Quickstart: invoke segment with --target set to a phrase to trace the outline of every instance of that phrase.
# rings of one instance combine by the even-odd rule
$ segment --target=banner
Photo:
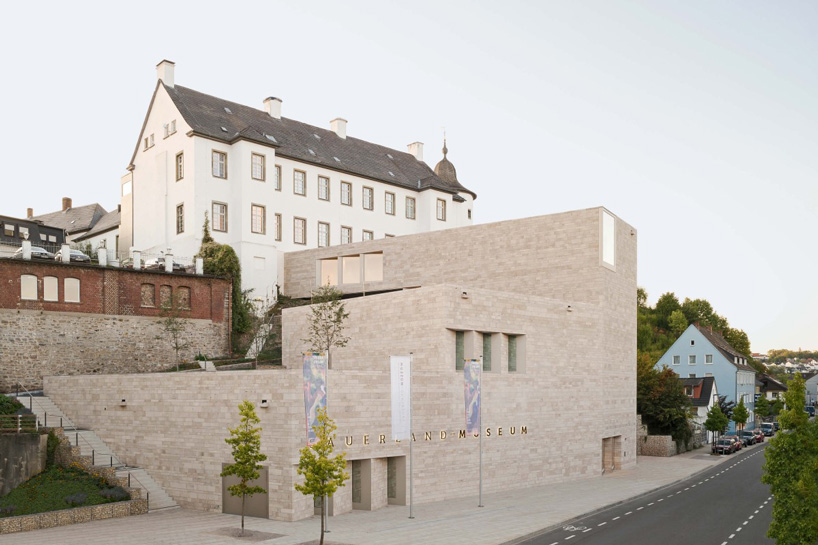
[[[392,425],[392,440],[399,440],[410,439],[411,400],[410,398],[411,362],[410,356],[390,356],[391,374],[391,403]]]
[[[466,434],[478,434],[480,430],[481,376],[482,369],[480,360],[465,360],[464,365],[464,382]]]
[[[312,427],[318,424],[317,417],[319,409],[326,409],[327,405],[327,355],[324,351],[320,353],[303,353],[303,360],[304,397],[305,407],[307,445],[314,445],[317,441],[317,437]]]

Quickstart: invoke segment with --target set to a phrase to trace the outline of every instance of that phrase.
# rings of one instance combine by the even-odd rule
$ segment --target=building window
[[[383,253],[372,253],[364,255],[364,282],[379,282],[383,281]]]
[[[265,181],[266,177],[265,156],[260,154],[252,153],[251,156],[251,173],[252,179],[260,181]]]
[[[302,195],[306,196],[306,173],[298,170],[294,170],[293,177],[293,190],[295,194]]]
[[[189,287],[182,286],[182,287],[177,288],[176,303],[177,308],[183,310],[191,310],[191,292]]]
[[[264,206],[253,204],[251,206],[251,229],[252,233],[261,234],[266,234],[266,210]]]
[[[151,308],[155,307],[155,286],[152,284],[142,284],[140,294],[140,307]]]
[[[348,244],[352,242],[352,228],[341,226],[341,244]]]
[[[690,340],[690,346],[695,346],[695,340]]]
[[[705,364],[712,364],[713,362],[713,355],[711,354],[706,354],[705,357]]]
[[[275,213],[275,241],[282,241],[282,218],[281,214]]]
[[[213,150],[212,153],[212,176],[217,178],[226,179],[227,177],[227,154],[219,151]]]
[[[361,282],[361,260],[360,256],[357,255],[353,256],[342,256],[342,279],[344,284],[356,284]]]
[[[294,243],[299,244],[306,244],[306,219],[295,217],[294,220]]]
[[[318,247],[325,247],[329,246],[329,233],[330,227],[328,223],[318,222]]]
[[[464,331],[455,331],[455,359],[456,367],[455,365],[457,371],[462,371],[464,368],[465,351],[464,350],[465,347],[464,336],[465,338]]]
[[[123,197],[131,194],[132,188],[132,182],[129,180],[122,184],[122,195]]]
[[[336,286],[338,283],[338,258],[328,259],[320,260],[320,272],[319,285],[325,285]]]
[[[491,356],[492,348],[492,335],[489,333],[482,333],[483,363],[483,371],[491,371],[491,366],[492,360]]]
[[[680,365],[680,355],[673,355],[672,358],[672,364],[675,365]]]
[[[517,372],[517,335],[508,335],[507,339],[508,341],[508,372]]]
[[[373,210],[374,192],[373,188],[367,187],[363,187],[363,194],[362,196],[363,208],[367,210]]]
[[[214,231],[227,232],[228,223],[227,222],[228,219],[227,214],[227,204],[214,202],[212,205],[212,227]]]
[[[330,201],[330,191],[329,178],[321,176],[318,176],[318,198],[321,200]]]
[[[601,242],[601,258],[603,262],[611,267],[615,267],[615,217],[603,209],[601,221],[602,225]]]
[[[696,363],[696,355],[690,355],[688,356],[689,364],[691,365],[695,365]]]
[[[44,301],[50,301],[55,302],[59,301],[58,292],[58,278],[51,276],[45,276],[43,280],[44,296]]]
[[[281,189],[281,166],[279,165],[275,165],[274,172],[275,173],[274,188],[275,190],[280,191]]]
[[[159,296],[160,308],[165,309],[173,309],[173,294],[172,287],[168,285],[161,285],[159,291]]]
[[[395,214],[395,193],[385,192],[385,213],[391,215]]]
[[[345,182],[341,182],[341,204],[351,206],[352,204],[352,188],[351,183]]]
[[[693,397],[693,386],[686,385],[684,388],[685,395],[689,397]]]
[[[182,151],[176,155],[175,164],[175,173],[176,181],[182,180],[184,176],[184,155]]]
[[[176,133],[176,120],[172,120],[169,125],[169,134],[171,135]]]
[[[5,223],[4,226],[4,235],[8,237],[13,237],[15,232],[15,225],[13,224]]]
[[[369,241],[373,240],[375,234],[371,231],[365,230],[363,230],[362,235],[362,240],[365,241]]]
[[[75,278],[65,278],[63,290],[64,294],[64,301],[67,302],[80,303],[80,280]]]
[[[146,150],[154,146],[154,135],[153,133],[144,139],[144,149]]]
[[[405,204],[405,212],[406,218],[411,219],[416,219],[416,203],[415,198],[411,197],[406,197]]]
[[[36,276],[24,274],[20,276],[21,294],[21,300],[38,300],[38,280]]]
[[[467,217],[468,219],[472,219],[472,211],[473,210],[469,209],[467,211]]]
[[[437,199],[436,214],[436,219],[442,221],[446,221],[446,201],[443,199]]]
[[[28,240],[29,238],[29,231],[28,227],[19,226],[19,238],[23,239],[24,240]]]
[[[184,232],[184,204],[179,204],[176,208],[176,233],[180,234]]]

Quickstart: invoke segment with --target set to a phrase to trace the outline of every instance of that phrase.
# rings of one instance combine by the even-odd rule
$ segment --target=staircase
[[[81,455],[91,458],[93,466],[116,467],[116,475],[128,480],[130,486],[134,488],[141,488],[143,496],[148,499],[149,511],[178,507],[177,503],[152,479],[145,469],[135,467],[125,466],[106,444],[91,430],[77,428],[74,424],[49,397],[26,393],[17,395],[17,399],[37,416],[40,426],[47,427],[62,427],[72,446],[79,446]]]

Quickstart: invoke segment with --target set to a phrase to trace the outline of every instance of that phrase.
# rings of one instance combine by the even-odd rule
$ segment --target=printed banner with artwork
[[[482,368],[480,360],[465,360],[464,365],[464,382],[466,434],[478,434],[480,429],[481,378],[481,374]]]
[[[313,445],[318,441],[312,426],[318,424],[317,417],[319,409],[327,409],[327,355],[324,351],[320,353],[303,353],[303,360],[304,397],[305,407],[307,445]]]
[[[390,356],[391,372],[391,403],[392,425],[392,440],[399,440],[410,439],[410,420],[411,402],[410,398],[411,362],[410,356]]]

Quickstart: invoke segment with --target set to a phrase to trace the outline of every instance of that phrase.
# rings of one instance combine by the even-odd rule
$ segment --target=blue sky
[[[647,289],[652,303],[666,290],[682,298],[705,298],[736,327],[748,332],[754,352],[786,347],[818,349],[818,182],[818,54],[818,2],[739,2],[345,2],[142,2],[133,4],[51,2],[7,7],[0,47],[4,67],[2,148],[7,153],[1,214],[23,216],[28,206],[42,213],[59,209],[61,196],[73,197],[75,205],[98,202],[109,210],[118,204],[118,181],[130,159],[155,82],[155,64],[165,57],[176,62],[176,83],[259,108],[265,96],[283,98],[283,115],[324,127],[338,115],[349,120],[348,134],[400,149],[417,139],[425,143],[425,160],[432,165],[439,160],[443,126],[460,181],[478,194],[474,218],[481,223],[603,205],[637,228],[639,237],[639,284]]]

